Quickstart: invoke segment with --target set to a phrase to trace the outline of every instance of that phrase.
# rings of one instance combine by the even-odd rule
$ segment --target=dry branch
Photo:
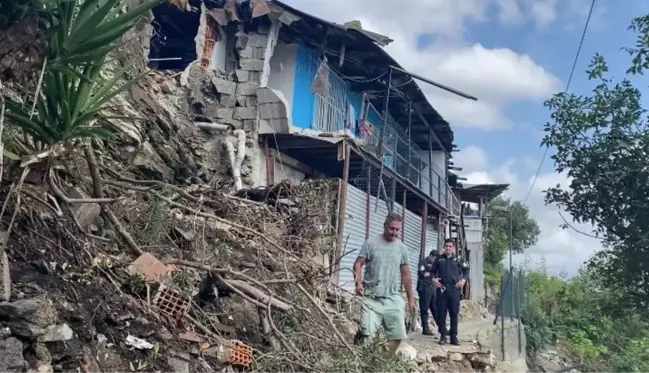
[[[299,283],[295,283],[298,288],[309,300],[320,312],[326,319],[332,330],[349,351],[350,350],[353,354],[355,351],[353,348],[340,333],[337,328],[335,324],[331,318],[316,299],[301,285]]]
[[[153,195],[166,202],[170,205],[187,211],[195,215],[210,219],[212,219],[229,226],[237,230],[241,233],[244,232],[257,236],[270,245],[284,253],[298,260],[301,260],[295,256],[295,254],[284,248],[267,237],[262,233],[250,228],[241,225],[220,217],[194,209],[171,200],[157,192],[152,191]]]
[[[284,312],[288,312],[294,308],[292,306],[276,299],[262,291],[252,286],[248,283],[244,281],[238,280],[227,280],[231,285],[239,289],[245,293],[261,301],[266,303],[270,303],[272,307]]]

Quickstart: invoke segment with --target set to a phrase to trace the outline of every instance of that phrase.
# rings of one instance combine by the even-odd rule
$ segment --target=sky
[[[459,152],[453,154],[454,164],[463,168],[462,175],[471,183],[510,183],[507,197],[523,201],[531,188],[527,203],[532,217],[539,223],[541,231],[538,242],[515,261],[534,267],[542,263],[552,273],[574,275],[585,261],[602,247],[599,241],[560,226],[562,221],[556,206],[545,206],[543,190],[551,186],[568,186],[567,176],[555,173],[549,153],[532,188],[532,180],[540,163],[544,148],[540,147],[543,126],[549,119],[550,113],[542,103],[554,94],[564,90],[592,1],[587,0],[411,0],[406,2],[391,0],[287,0],[289,4],[308,13],[339,23],[358,20],[363,28],[386,35],[395,41],[385,48],[403,67],[418,74],[478,97],[478,102],[466,100],[420,82],[430,102],[452,126]],[[633,35],[627,28],[632,18],[649,12],[649,4],[641,1],[621,0],[613,6],[613,2],[600,0],[596,3],[569,92],[586,95],[593,87],[584,73],[594,53],[603,54],[614,77],[621,78],[630,61],[619,48],[632,45]],[[592,227],[575,224],[576,229],[589,232]],[[564,217],[572,222],[571,215],[564,213]]]

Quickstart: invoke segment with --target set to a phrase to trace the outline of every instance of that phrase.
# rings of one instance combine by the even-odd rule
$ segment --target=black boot
[[[444,335],[442,334],[439,341],[439,344],[443,345],[447,343],[447,340],[446,335]]]
[[[450,338],[450,342],[452,345],[459,346],[460,344],[459,340],[458,340],[457,336],[453,335]]]
[[[427,336],[431,336],[434,335],[429,328],[425,327],[427,328],[424,328],[422,334]]]

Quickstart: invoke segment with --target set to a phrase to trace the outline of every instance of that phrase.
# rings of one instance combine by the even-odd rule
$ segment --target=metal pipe
[[[429,196],[434,199],[433,192],[433,167],[432,144],[432,136],[433,132],[432,127],[429,131],[429,147],[428,154],[429,168],[428,166],[429,172]],[[441,184],[438,176],[438,197],[437,201],[440,202],[441,200]]]
[[[269,187],[272,185],[273,180],[271,180],[271,164],[270,151],[267,137],[264,141],[265,160],[266,164],[266,186]]]
[[[390,212],[393,212],[396,201],[396,178],[394,178],[392,179],[391,188],[391,201]]]
[[[385,97],[384,103],[383,114],[382,122],[380,130],[379,147],[380,166],[379,175],[379,182],[382,184],[383,171],[385,163],[384,156],[384,149],[383,145],[386,129],[389,100],[391,89],[392,70],[390,70],[388,80]],[[378,210],[378,204],[379,196],[377,190],[377,203],[374,210]]]
[[[366,220],[365,233],[365,238],[369,240],[371,217],[370,213],[371,197],[371,165],[368,165],[367,180],[368,186],[367,184],[366,199],[366,207],[365,216]]]
[[[408,100],[408,162],[407,177],[410,182],[411,180],[411,175],[412,161],[411,157],[412,141],[412,102]]]
[[[519,283],[517,294],[517,299],[518,301],[516,313],[517,313],[518,346],[519,354],[522,353],[522,347],[521,324],[521,317],[520,313],[521,303],[521,296],[523,292],[524,284],[523,272],[520,268],[518,277]]]
[[[200,128],[205,129],[211,129],[225,132],[229,132],[232,131],[233,127],[229,125],[217,123],[207,122],[194,122],[195,125]]]
[[[168,61],[176,61],[183,60],[183,58],[181,57],[170,57],[168,58],[152,58],[148,59],[149,62]]]
[[[502,280],[501,291],[500,313],[501,319],[501,344],[502,360],[505,361],[506,359],[505,334],[504,331],[504,305],[502,301],[504,293],[505,293],[505,282],[503,281]],[[511,277],[511,275],[508,279],[508,283],[510,281]]]
[[[342,141],[341,145],[343,148],[344,159],[343,168],[343,177],[339,195],[340,195],[339,199],[340,201],[338,215],[338,222],[337,227],[339,231],[338,234],[338,240],[337,244],[338,258],[342,257],[343,253],[343,237],[347,214],[346,215],[347,196],[349,176],[350,156],[350,146],[346,141]],[[337,272],[340,268],[340,260],[337,260],[336,268]],[[339,278],[339,273],[337,277]]]
[[[460,91],[439,83],[433,81],[416,74],[407,71],[395,66],[391,65],[389,69],[398,71],[408,75],[411,77],[432,85],[439,88],[455,94],[464,98],[475,101],[479,100],[476,97]]]
[[[426,234],[427,223],[428,211],[428,204],[426,201],[424,204],[422,217],[421,238],[420,256],[420,260],[423,260],[425,258],[426,244],[427,235]]]
[[[513,256],[512,251],[513,253],[513,220],[512,209],[510,205],[509,210],[509,234],[510,238],[509,259],[509,268],[510,276],[513,276],[513,262],[512,260]],[[510,320],[513,321],[514,319],[514,299],[513,294],[510,294],[511,312]],[[511,290],[513,293],[513,286],[511,286]]]
[[[406,200],[407,192],[405,188],[404,189],[403,193],[402,206],[402,229],[401,236],[402,242],[405,238],[405,229],[406,209]]]

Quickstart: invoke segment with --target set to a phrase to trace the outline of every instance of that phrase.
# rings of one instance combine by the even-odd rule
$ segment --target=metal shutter
[[[384,226],[385,218],[388,213],[388,209],[386,204],[384,200],[379,199],[377,209],[376,203],[377,199],[372,195],[370,203],[370,238],[372,238],[382,234],[384,230]]]
[[[424,255],[426,256],[434,249],[439,251],[438,236],[438,232],[435,230],[433,230],[433,225],[428,223],[427,227],[426,238],[426,246]]]
[[[340,263],[339,286],[348,291],[354,292],[355,288],[353,269],[354,263],[365,241],[366,217],[366,193],[351,185],[347,185],[347,191],[346,220],[343,233],[343,244],[344,252]]]
[[[405,233],[404,244],[408,247],[409,263],[413,287],[413,293],[417,296],[415,291],[418,279],[417,270],[419,262],[421,243],[421,238],[422,218],[419,216],[406,209],[406,214],[404,227]]]

